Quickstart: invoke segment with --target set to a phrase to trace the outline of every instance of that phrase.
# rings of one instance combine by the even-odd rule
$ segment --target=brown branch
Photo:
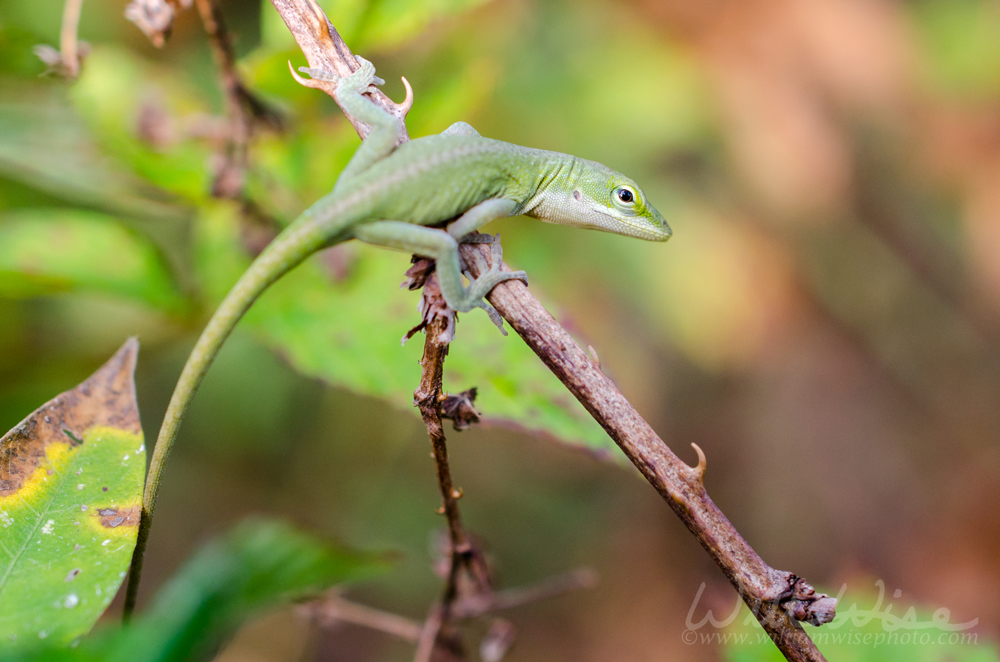
[[[425,330],[424,352],[421,361],[422,372],[420,384],[414,394],[414,403],[419,409],[430,438],[442,502],[441,512],[447,518],[449,543],[449,556],[445,587],[439,604],[435,605],[428,619],[415,656],[415,662],[429,662],[435,649],[435,643],[442,639],[454,641],[455,637],[450,628],[453,607],[459,596],[460,573],[466,571],[475,584],[474,594],[491,594],[488,577],[482,557],[470,542],[462,524],[458,503],[462,493],[453,486],[441,416],[443,365],[448,352],[448,340],[445,332],[450,324],[449,316],[439,315],[431,319]]]
[[[679,459],[638,413],[599,367],[520,282],[512,285],[509,281],[496,287],[488,297],[489,301],[529,346],[602,426],[676,513],[718,564],[788,660],[824,660],[822,655],[796,621],[807,621],[817,625],[832,621],[836,599],[815,592],[804,580],[790,573],[773,569],[761,559],[711,500],[702,484],[705,467],[704,454],[695,446],[699,456],[698,466],[690,467]],[[473,276],[477,276],[487,268],[489,249],[482,245],[462,244],[461,253]]]
[[[86,43],[78,41],[78,30],[80,18],[82,11],[83,0],[65,0],[60,31],[60,46],[59,50],[44,44],[36,45],[33,50],[34,54],[48,67],[46,72],[71,79],[76,78],[80,71],[81,62],[87,53],[88,47]]]
[[[65,4],[60,35],[60,48],[62,65],[68,77],[75,78],[79,72],[80,62],[80,55],[78,51],[78,27],[82,9],[83,0],[67,0]]]
[[[705,468],[704,455],[699,451],[699,466],[690,468],[673,453],[591,359],[520,282],[510,281],[497,286],[487,298],[503,317],[604,428],[691,531],[723,571],[786,658],[797,662],[826,660],[797,622],[804,621],[819,624],[831,621],[834,615],[836,600],[813,590],[801,577],[769,567],[744,540],[709,497],[702,482]],[[354,69],[354,59],[314,0],[271,0],[305,53],[311,67],[347,74]],[[473,276],[478,276],[487,262],[488,247],[466,244],[461,247],[462,255]],[[401,117],[398,106],[383,95],[372,93],[372,101]],[[361,136],[366,135],[357,121],[348,115]],[[443,491],[447,515],[450,491]],[[437,334],[428,332],[429,343]]]
[[[456,619],[470,619],[496,611],[509,609],[560,596],[576,590],[594,588],[597,583],[597,573],[591,569],[581,568],[565,574],[551,577],[538,584],[471,596],[462,600],[456,604],[452,612],[452,617]]]
[[[225,159],[216,174],[212,189],[212,196],[229,199],[238,199],[243,196],[245,173],[248,163],[248,148],[255,128],[259,123],[279,130],[283,123],[280,115],[252,94],[243,83],[237,71],[235,51],[222,13],[215,0],[193,0],[200,18],[208,40],[226,102],[227,127]]]
[[[393,613],[357,603],[345,598],[336,590],[332,590],[322,597],[299,605],[296,612],[322,627],[331,628],[340,623],[348,623],[376,630],[419,645],[423,642],[429,652],[441,626],[440,605],[436,605],[424,623]],[[451,616],[457,620],[466,620],[480,617],[496,611],[508,609],[560,596],[572,591],[595,587],[597,580],[596,573],[592,569],[583,568],[561,575],[551,577],[535,585],[515,588],[493,593],[487,598],[481,595],[473,599],[466,599],[456,604]],[[427,653],[421,653],[425,660]]]
[[[463,550],[469,547],[468,539],[463,528],[457,501],[461,494],[454,488],[449,466],[446,443],[441,420],[442,382],[444,360],[448,351],[448,345],[438,339],[445,321],[441,318],[436,318],[426,330],[424,352],[421,361],[422,372],[420,384],[414,394],[414,404],[419,409],[430,438],[443,505],[440,512],[446,516],[451,550]]]
[[[419,642],[425,625],[411,619],[350,601],[335,593],[323,598],[306,603],[299,607],[299,612],[323,627],[330,627],[339,622],[350,623],[383,632],[413,643]]]

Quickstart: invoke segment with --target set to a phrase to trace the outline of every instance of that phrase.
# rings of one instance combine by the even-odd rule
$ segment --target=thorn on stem
[[[464,490],[461,488],[454,489],[453,487],[452,494],[452,498],[457,500],[458,499],[462,498],[464,494]]]
[[[699,482],[703,482],[704,476],[707,466],[707,459],[702,449],[697,444],[692,442],[691,444],[698,456],[698,462],[697,466],[691,468]]]
[[[414,99],[414,96],[412,88],[405,76],[401,78],[406,91],[406,95],[403,102],[396,105],[400,113],[401,118],[405,118],[408,114],[412,107]]]
[[[602,370],[601,362],[597,353],[595,349],[592,345],[588,345],[587,347],[591,358],[598,368],[600,370]]]

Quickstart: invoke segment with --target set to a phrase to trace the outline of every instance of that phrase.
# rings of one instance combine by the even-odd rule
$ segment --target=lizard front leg
[[[515,201],[506,199],[490,199],[478,204],[467,211],[460,217],[448,225],[446,229],[449,235],[460,243],[487,243],[478,241],[470,241],[467,235],[481,228],[491,221],[509,216],[519,207]]]
[[[375,69],[372,63],[359,56],[354,56],[360,66],[348,77],[344,78],[323,70],[301,67],[300,71],[308,74],[314,78],[338,83],[333,95],[349,115],[357,118],[370,126],[371,130],[340,175],[334,188],[335,192],[341,184],[367,169],[393,152],[398,143],[402,128],[400,120],[380,107],[364,96],[370,85],[379,85],[385,82],[375,76]]]
[[[500,270],[500,243],[494,243],[492,248],[493,260],[490,270],[471,281],[468,287],[463,286],[458,249],[458,242],[447,232],[440,230],[398,221],[375,221],[359,225],[354,231],[355,238],[366,243],[392,248],[435,259],[439,285],[443,296],[448,305],[457,312],[468,312],[475,306],[491,312],[492,308],[483,299],[497,284],[514,278],[527,283],[527,277],[524,271],[506,272]]]

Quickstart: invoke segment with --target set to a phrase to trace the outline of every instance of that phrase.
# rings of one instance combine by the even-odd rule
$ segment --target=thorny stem
[[[777,646],[789,661],[826,660],[796,621],[807,621],[817,625],[832,621],[836,599],[815,592],[809,584],[792,574],[772,568],[763,561],[742,537],[709,497],[702,481],[706,465],[704,454],[696,445],[699,464],[694,468],[681,461],[638,413],[588,354],[530,293],[524,284],[506,282],[496,287],[487,298],[502,316],[602,426],[649,482],[661,495],[717,563]],[[463,244],[459,249],[471,274],[477,277],[487,266],[488,249],[484,254],[479,245]]]
[[[426,330],[424,352],[421,361],[422,373],[419,386],[414,395],[414,403],[419,409],[430,438],[440,491],[442,496],[442,512],[447,520],[450,544],[453,551],[468,548],[467,536],[464,531],[458,506],[458,494],[454,487],[450,471],[446,444],[441,419],[440,405],[442,400],[442,384],[444,360],[448,352],[448,345],[440,342],[437,337],[443,331],[444,321],[436,318]]]
[[[443,365],[448,352],[448,343],[441,340],[448,323],[444,316],[433,317],[425,332],[424,354],[421,360],[422,372],[420,383],[414,394],[414,403],[419,409],[430,439],[442,501],[442,512],[447,519],[449,539],[449,560],[447,577],[440,604],[436,605],[428,619],[415,656],[415,662],[425,662],[430,660],[436,642],[443,632],[447,633],[458,591],[459,574],[463,569],[468,571],[477,584],[477,593],[489,594],[490,589],[486,573],[464,530],[458,505],[461,494],[454,486],[449,466],[446,442],[443,431],[441,415]]]

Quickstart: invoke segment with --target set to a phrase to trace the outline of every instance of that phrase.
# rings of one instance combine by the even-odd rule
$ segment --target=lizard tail
[[[330,229],[331,224],[341,229],[347,225],[346,219],[337,219],[332,223],[318,221],[309,210],[290,226],[263,251],[229,292],[206,326],[189,356],[173,392],[153,451],[144,491],[141,517],[136,546],[132,561],[123,617],[128,620],[135,605],[144,552],[163,470],[186,410],[202,380],[223,344],[239,321],[251,306],[270,285],[300,264],[313,253],[344,240],[343,234]]]

